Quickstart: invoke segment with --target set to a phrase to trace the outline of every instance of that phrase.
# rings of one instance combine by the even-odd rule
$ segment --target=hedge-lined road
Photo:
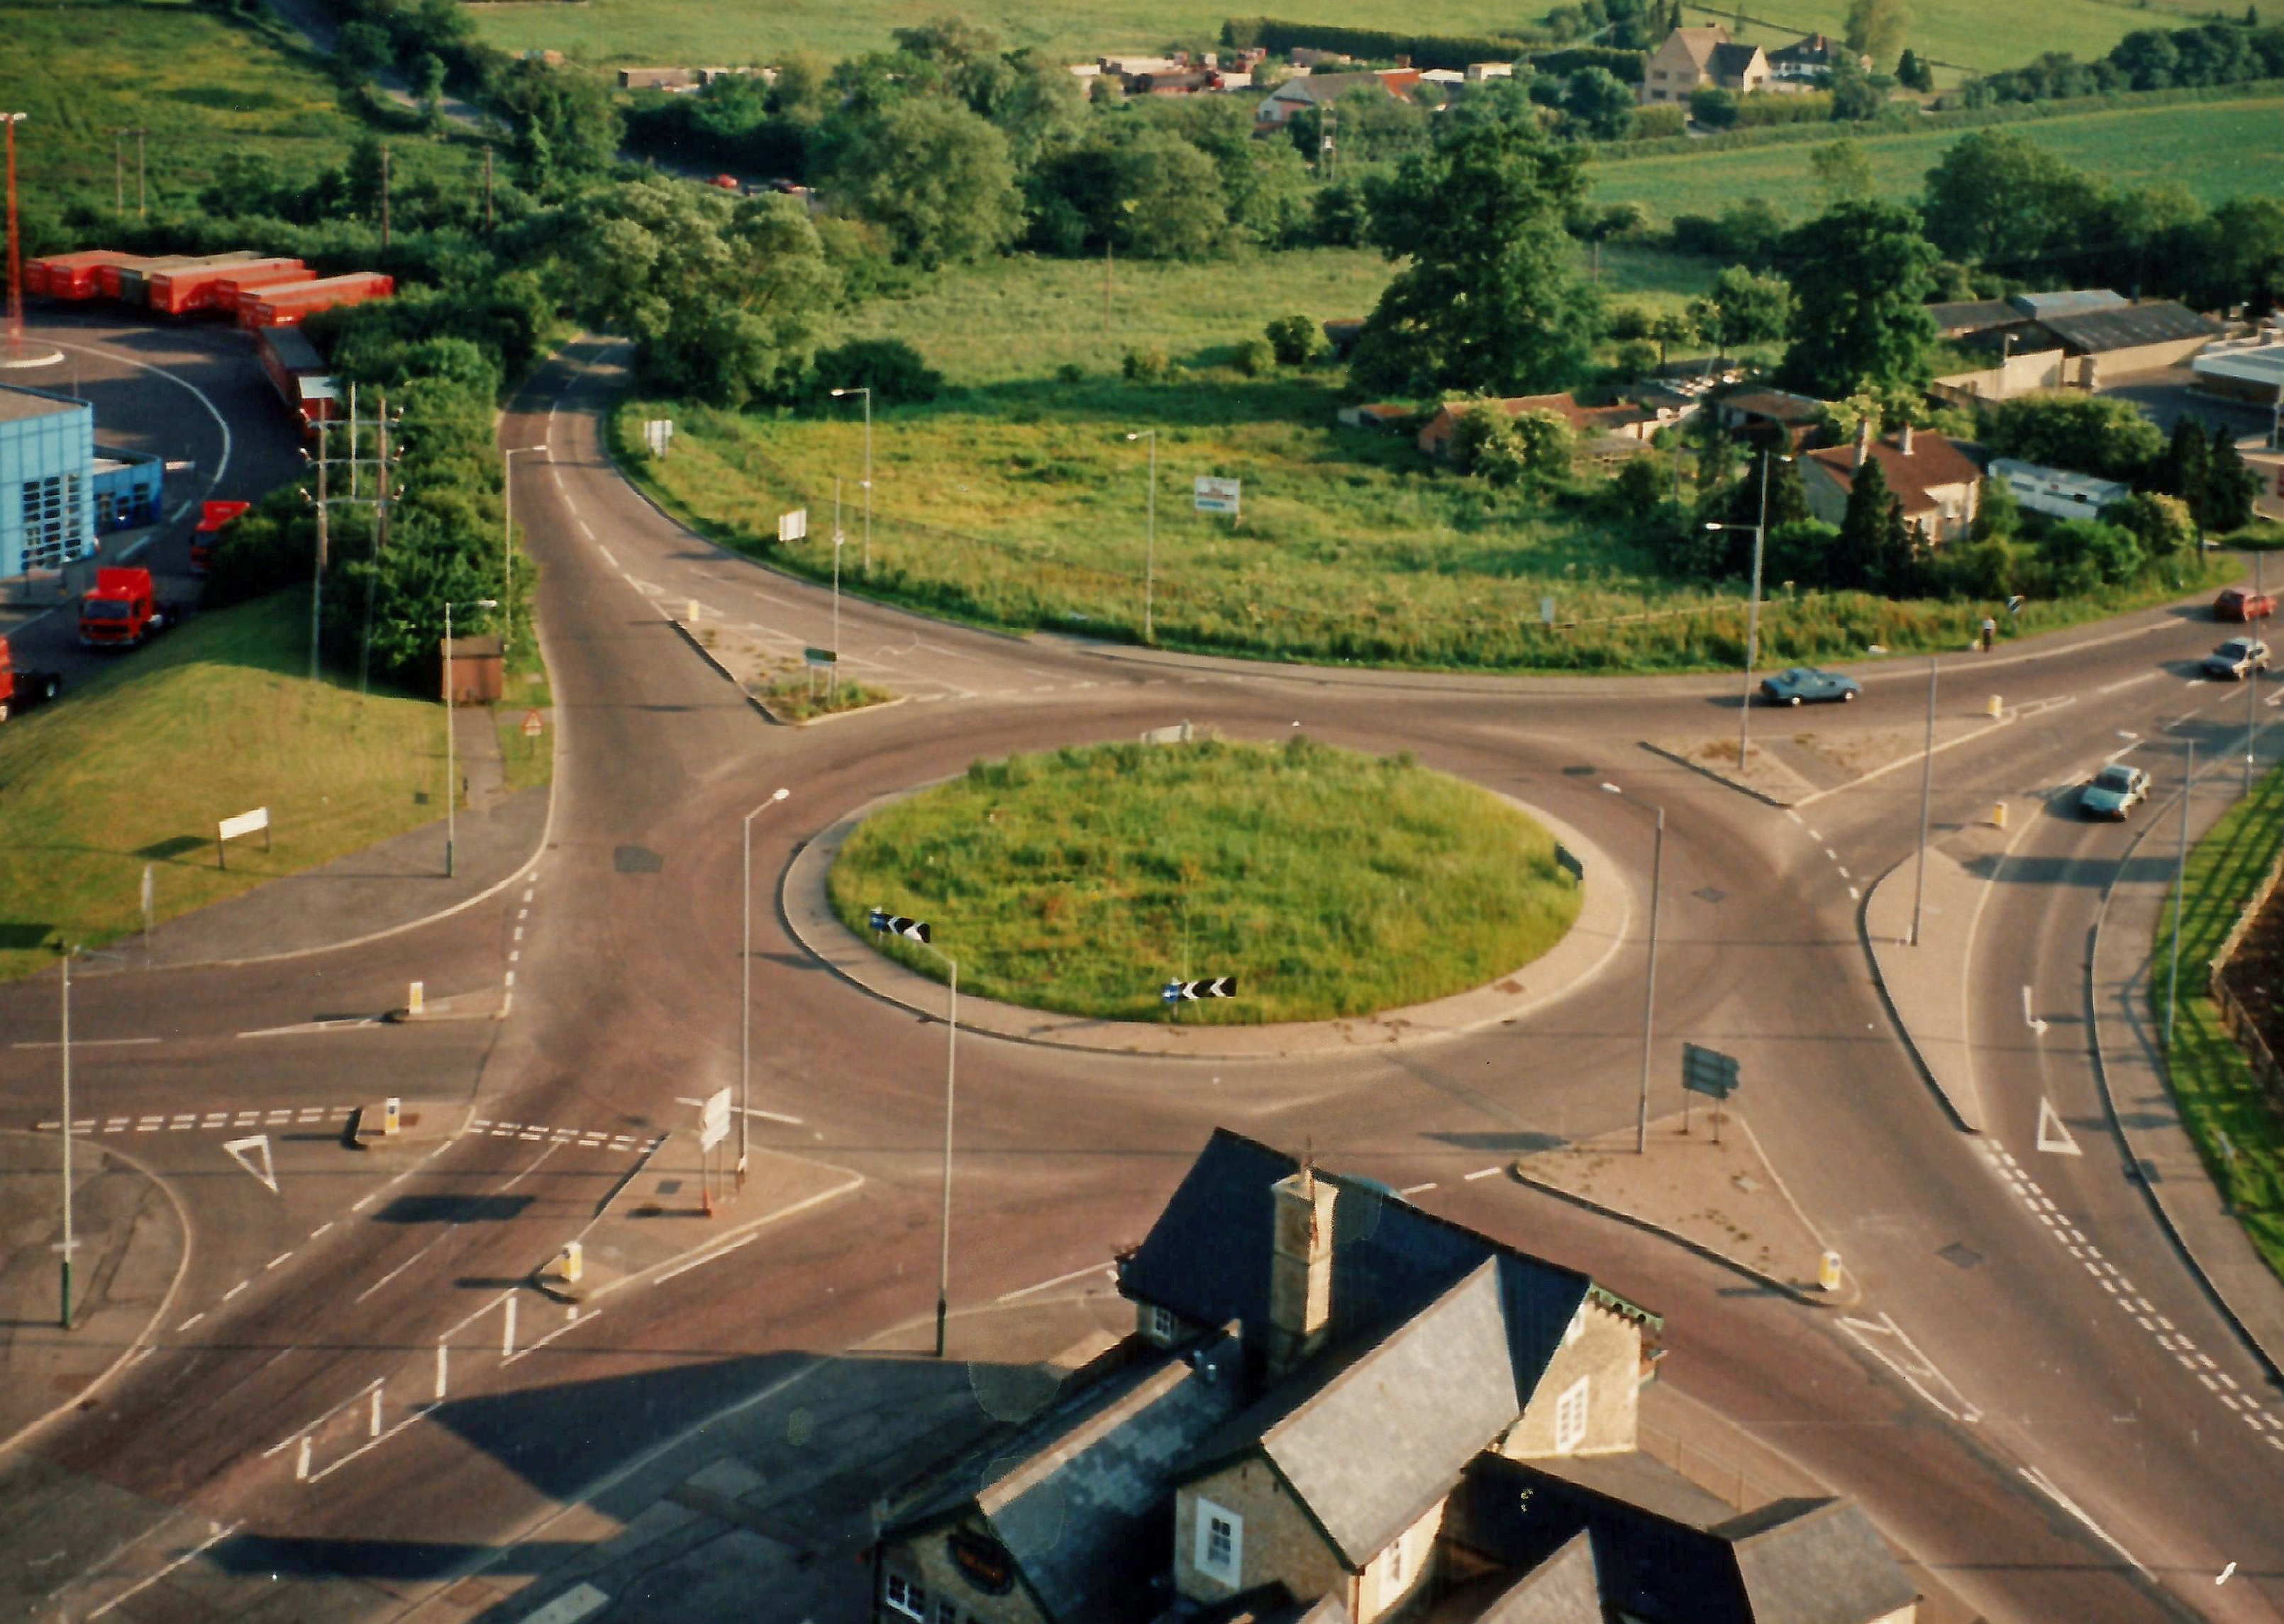
[[[691,1098],[738,1077],[739,819],[782,785],[791,797],[755,821],[755,871],[773,884],[798,843],[871,798],[1014,750],[1122,738],[1185,719],[1242,737],[1399,749],[1577,824],[1615,855],[1645,922],[1649,821],[1598,788],[1606,778],[1669,810],[1655,1082],[1669,1110],[1684,1036],[1740,1054],[1752,1120],[1775,1163],[1864,1285],[1858,1321],[1892,1320],[1932,1370],[1880,1333],[1884,1363],[1836,1323],[1669,1246],[1475,1173],[1541,1141],[1631,1121],[1640,1013],[1638,950],[1529,1020],[1430,1048],[1241,1066],[1096,1058],[974,1038],[963,1045],[953,1303],[974,1305],[1091,1265],[1139,1236],[1212,1124],[1222,1123],[1412,1188],[1421,1204],[1583,1269],[1668,1316],[1667,1376],[1861,1497],[1881,1522],[1992,1619],[2284,1615],[2284,1456],[2219,1416],[2084,1278],[1947,1120],[1897,1040],[1860,946],[1858,894],[1912,847],[1918,775],[1899,771],[1791,817],[1639,750],[1636,739],[1733,727],[1738,681],[1482,681],[1236,666],[982,634],[843,599],[841,644],[854,673],[912,701],[812,730],[771,727],[697,656],[661,610],[758,627],[791,651],[829,640],[829,596],[721,554],[663,521],[598,454],[598,415],[621,379],[622,351],[590,341],[543,369],[501,428],[504,445],[550,443],[553,459],[519,458],[516,511],[539,558],[561,738],[554,826],[528,904],[515,894],[368,949],[278,966],[91,982],[80,1029],[90,1038],[199,1030],[198,1039],[88,1051],[80,1074],[121,1112],[425,1095],[486,1119],[639,1137],[682,1120]],[[943,1033],[837,980],[787,939],[770,896],[755,920],[755,1144],[861,1171],[865,1185],[689,1274],[611,1296],[542,1350],[505,1370],[469,1354],[449,1405],[311,1483],[294,1481],[295,1430],[383,1383],[385,1430],[422,1398],[436,1338],[530,1269],[629,1155],[601,1145],[473,1135],[365,1206],[352,1206],[432,1144],[413,1144],[381,1169],[319,1144],[295,1145],[280,1200],[302,1242],[270,1271],[270,1232],[237,1233],[205,1191],[260,1191],[193,1134],[163,1133],[198,1226],[186,1306],[105,1398],[0,1467],[37,1510],[0,1537],[0,1585],[77,1618],[148,1579],[117,1617],[280,1609],[296,1617],[380,1617],[428,1601],[551,1507],[807,1351],[829,1353],[933,1308]],[[1978,709],[1983,692],[2075,701],[1938,757],[1937,826],[2070,781],[2092,760],[2208,696],[2184,687],[2210,622],[2164,613],[2031,661],[2000,654],[1951,684],[1947,711]],[[2109,1192],[2082,1219],[2249,1392],[2260,1378],[2124,1188],[2110,1143],[2088,1127],[2077,1176]],[[509,1019],[249,1041],[223,1034],[381,1003],[414,974],[456,988],[495,983],[519,954]],[[2077,863],[2008,886],[1984,928],[2024,931],[2023,955],[2059,956],[2117,831],[2085,833]],[[1921,713],[1924,668],[1868,672],[1863,701],[1783,727],[1912,727]],[[50,988],[0,992],[6,1037],[44,1033]],[[53,1086],[37,1058],[0,1079],[10,1112],[28,1116]],[[155,1577],[213,1529],[228,1531],[201,1558]],[[2047,1048],[2083,1042],[2058,1020]]]

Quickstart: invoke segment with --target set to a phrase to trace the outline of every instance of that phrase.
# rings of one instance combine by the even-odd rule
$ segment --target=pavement
[[[2105,895],[2086,977],[2101,1080],[2108,1109],[2148,1197],[2218,1301],[2260,1355],[2272,1375],[2284,1380],[2284,1284],[2259,1254],[2205,1170],[2201,1155],[2179,1116],[2165,1076],[2163,1027],[2151,1002],[2151,976],[2163,973],[2163,923],[2173,875],[2168,863],[2136,863],[2129,855]],[[2224,763],[2201,784],[2188,808],[2190,842],[2202,839],[2238,799],[2241,782],[2233,764]],[[2178,802],[2146,820],[2134,848],[2168,846],[2179,837]],[[2194,986],[2204,966],[2184,965],[2183,976]]]
[[[960,1001],[958,1017],[962,1028],[1021,1042],[1091,1051],[1203,1060],[1282,1059],[1440,1040],[1514,1022],[1574,992],[1600,974],[1623,947],[1631,905],[1614,864],[1577,829],[1538,808],[1517,803],[1518,808],[1544,824],[1584,870],[1581,910],[1570,928],[1548,952],[1492,984],[1430,1002],[1351,1019],[1246,1026],[1115,1021],[1034,1010],[970,996]],[[876,996],[931,1019],[945,1006],[945,985],[885,957],[838,919],[825,888],[833,860],[865,817],[911,792],[878,797],[848,814],[803,846],[786,871],[779,897],[786,923],[800,943],[836,973]]]
[[[188,1237],[182,1208],[161,1184],[123,1152],[82,1141],[73,1145],[74,1275],[72,1330],[65,1331],[59,1323],[61,1225],[54,1198],[61,1171],[59,1137],[0,1131],[0,1448],[10,1446],[46,1417],[78,1403],[93,1408],[92,1393],[106,1376],[149,1348],[148,1334],[162,1316],[181,1278]]]

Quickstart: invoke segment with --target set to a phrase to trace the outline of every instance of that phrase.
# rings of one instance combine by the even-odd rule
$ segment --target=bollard
[[[2000,718],[2003,713],[2002,696],[1991,695],[1987,701],[1986,713],[1992,719]]]
[[[694,626],[699,622],[701,617],[701,605],[696,600],[689,600],[686,605],[685,622]]]
[[[382,1429],[383,1392],[377,1386],[372,1391],[369,1424],[369,1437],[377,1438],[380,1436]]]
[[[382,1132],[385,1136],[396,1135],[401,1130],[401,1099],[394,1096],[384,1100],[382,1116]]]
[[[2004,800],[1995,803],[1990,817],[1993,827],[2003,830],[2007,827],[2008,806]]]
[[[1837,1292],[1842,1283],[1842,1261],[1839,1253],[1827,1250],[1822,1253],[1819,1265],[1819,1284],[1821,1290],[1826,1292]]]
[[[583,1262],[583,1249],[582,1242],[573,1241],[564,1245],[559,1258],[559,1267],[561,1278],[567,1284],[576,1284],[582,1277]]]
[[[406,1007],[409,1014],[417,1016],[424,1012],[424,982],[416,980],[410,983]]]

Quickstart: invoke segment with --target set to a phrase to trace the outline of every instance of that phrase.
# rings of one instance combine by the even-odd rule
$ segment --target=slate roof
[[[1479,1624],[1602,1624],[1605,1618],[1591,1540],[1582,1530],[1545,1560],[1508,1588],[1477,1617]]]
[[[1981,479],[1982,469],[1958,444],[1942,434],[1920,430],[1914,433],[1912,454],[1906,457],[1895,438],[1882,438],[1868,448],[1907,517],[1940,510],[1942,504],[1932,493],[1932,488],[1973,483]],[[1853,490],[1856,449],[1852,444],[1810,451],[1807,457],[1834,480],[1843,492]]]
[[[1147,1618],[1154,1609],[1149,1583],[1165,1566],[1167,1504],[1175,1464],[1235,1410],[1245,1395],[1239,1347],[1226,1332],[1216,1332],[1187,1349],[1164,1351],[1051,1404],[1010,1439],[1001,1438],[966,1457],[941,1478],[933,1495],[895,1517],[880,1535],[885,1542],[923,1536],[937,1527],[979,1517],[1013,1558],[1023,1583],[1050,1618],[1073,1624],[1113,1624]]]
[[[1396,96],[1419,83],[1420,75],[1416,69],[1394,69],[1333,74],[1312,74],[1287,79],[1271,92],[1271,99],[1301,100],[1318,105],[1334,103],[1351,90],[1380,89]]]
[[[1689,59],[1701,69],[1712,59],[1715,51],[1721,45],[1731,43],[1726,27],[1717,24],[1676,27],[1669,36],[1667,43],[1678,43]]]
[[[2040,320],[2049,316],[2071,315],[2100,308],[2114,308],[2127,306],[2128,301],[2110,289],[2077,289],[2016,293],[2006,301],[2020,313]]]
[[[1717,403],[1723,409],[1746,415],[1765,418],[1791,426],[1819,422],[1826,402],[1779,390],[1759,389],[1740,391],[1723,397]]]
[[[2175,340],[2218,337],[2222,330],[2217,323],[2173,301],[2159,301],[2113,308],[2099,308],[2063,315],[2041,315],[2037,322],[2075,353],[2097,355],[2110,351]]]
[[[1841,54],[1827,36],[1820,32],[1806,35],[1789,45],[1780,47],[1768,53],[1771,64],[1814,67],[1828,67],[1835,62]]]
[[[1380,1185],[1319,1169],[1317,1175],[1336,1190],[1328,1344],[1380,1330],[1438,1297],[1489,1258],[1500,1259],[1499,1283],[1518,1391],[1529,1392],[1585,1293],[1655,1327],[1657,1317],[1622,1301],[1573,1271],[1516,1251],[1454,1222],[1427,1214]],[[1165,1307],[1195,1323],[1215,1325],[1240,1321],[1248,1345],[1263,1347],[1270,1326],[1269,1281],[1273,1229],[1271,1185],[1299,1169],[1297,1159],[1227,1129],[1217,1128],[1138,1248],[1120,1261],[1122,1293]]]
[[[1725,43],[1715,45],[1707,68],[1716,78],[1740,80],[1762,54],[1759,46],[1747,43]]]
[[[1916,1593],[1872,1523],[1855,1504],[1839,1500],[1779,1501],[1711,1531],[1730,1542],[1749,1617],[1757,1624],[1853,1624],[1878,1619],[1911,1603]]]
[[[1932,302],[1925,308],[1944,336],[1955,337],[2010,325],[2025,320],[2024,313],[2006,299]]]
[[[1519,1390],[1500,1287],[1501,1260],[1488,1257],[1434,1301],[1379,1338],[1319,1362],[1303,1376],[1287,1382],[1203,1441],[1180,1472],[1185,1481],[1255,1448],[1274,1465],[1352,1570],[1359,1570],[1457,1483],[1468,1462],[1515,1423],[1529,1393]]]

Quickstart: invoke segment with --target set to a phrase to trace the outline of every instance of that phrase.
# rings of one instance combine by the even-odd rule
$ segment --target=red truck
[[[157,600],[150,571],[141,566],[104,566],[98,568],[96,586],[82,597],[78,636],[83,647],[136,648],[170,625],[177,617],[174,606]]]
[[[211,566],[212,550],[222,530],[249,510],[251,504],[246,501],[210,500],[202,503],[201,517],[192,535],[190,544],[190,563],[195,572],[204,574]]]
[[[61,690],[61,677],[58,673],[15,668],[7,639],[0,636],[0,722],[55,699]]]

